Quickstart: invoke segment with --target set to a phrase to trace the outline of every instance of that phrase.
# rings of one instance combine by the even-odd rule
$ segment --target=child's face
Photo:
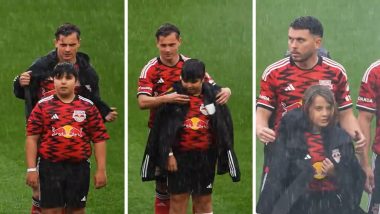
[[[60,77],[54,77],[54,84],[56,92],[59,96],[65,97],[74,94],[75,84],[76,84],[76,80],[74,75],[67,75],[66,73]]]
[[[186,91],[189,95],[198,95],[200,94],[202,90],[202,85],[203,81],[202,79],[198,79],[194,82],[190,82],[192,81],[186,82],[182,80],[181,79],[182,85]]]
[[[322,96],[316,96],[311,104],[308,109],[309,113],[310,120],[312,123],[314,131],[315,130],[319,130],[324,127],[328,126],[330,122],[330,119],[333,113],[333,106],[326,101]]]

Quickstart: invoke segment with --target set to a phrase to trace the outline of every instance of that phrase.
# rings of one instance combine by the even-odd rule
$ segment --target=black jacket
[[[305,115],[301,109],[296,109],[286,114],[283,118],[280,125],[278,138],[274,143],[274,149],[273,158],[269,166],[269,172],[263,186],[257,206],[257,213],[264,214],[287,214],[294,203],[307,192],[308,183],[312,180],[314,173],[310,158],[306,158],[308,154],[308,149],[304,135],[308,128],[308,121]],[[325,156],[331,160],[334,164],[335,172],[335,179],[338,186],[338,193],[341,197],[342,201],[342,206],[346,209],[341,213],[354,214],[361,213],[360,202],[365,180],[365,175],[357,160],[351,138],[347,133],[337,126],[323,129],[321,133],[325,148]],[[336,162],[332,156],[333,149],[338,149],[341,155],[340,161]]]
[[[189,108],[189,105],[169,104],[165,104],[157,110],[153,126],[150,131],[145,151],[141,168],[141,176],[143,181],[155,180],[155,171],[156,165],[162,169],[166,169],[167,159],[169,151],[178,141],[179,132],[181,132],[184,120]],[[224,174],[229,172],[234,182],[240,181],[240,171],[237,158],[233,146],[234,142],[233,133],[233,128],[232,119],[228,107],[225,105],[215,105],[216,112],[210,116],[210,120],[211,128],[217,148],[218,157],[217,162],[217,174]],[[205,106],[209,104],[213,105],[217,91],[215,87],[207,83],[203,83],[202,92],[204,96],[204,104]],[[180,94],[185,93],[179,81],[173,85],[174,91]]]
[[[84,53],[78,52],[76,57],[77,63],[79,66],[79,81],[81,86],[79,90],[79,95],[92,100],[104,119],[107,114],[111,111],[110,107],[104,102],[101,100],[99,92],[99,87],[98,85],[99,79],[95,70],[90,64],[90,60],[88,55]],[[40,83],[48,78],[53,70],[58,61],[56,50],[54,50],[42,57],[36,60],[27,70],[32,71],[31,76],[31,80],[29,88],[30,92],[32,106],[35,106],[38,100],[37,93],[40,87]],[[19,75],[14,80],[14,93],[16,97],[21,99],[25,99],[25,90],[19,83]]]

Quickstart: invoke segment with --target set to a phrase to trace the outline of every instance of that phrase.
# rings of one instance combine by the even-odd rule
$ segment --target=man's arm
[[[165,103],[172,103],[185,104],[189,102],[190,101],[187,95],[180,94],[174,93],[169,93],[171,94],[167,94],[160,96],[153,97],[145,94],[142,94],[138,95],[138,102],[140,109],[150,109],[158,107]]]
[[[26,161],[27,167],[26,184],[33,188],[37,188],[38,184],[38,175],[36,162],[37,156],[37,143],[39,139],[40,135],[32,135],[26,137],[25,152],[26,150]]]
[[[339,112],[339,122],[341,127],[353,138],[356,143],[355,148],[359,149],[365,146],[365,137],[360,129],[358,121],[354,115],[352,109],[350,108],[340,111]]]
[[[106,186],[107,182],[106,169],[106,142],[104,141],[99,141],[101,142],[94,143],[94,150],[97,167],[96,172],[94,176],[94,180],[95,188],[97,188],[98,189],[103,187]]]
[[[268,123],[270,118],[272,114],[272,111],[266,109],[261,107],[257,107],[256,114],[256,134],[259,139],[262,143],[267,143],[276,141],[275,140],[275,134],[274,130],[270,129]]]
[[[363,155],[358,156],[361,165],[366,174],[367,180],[366,178],[365,189],[368,193],[371,193],[373,188],[374,188],[374,175],[372,170],[369,164],[368,152],[371,144],[371,122],[374,116],[374,114],[366,111],[363,111],[359,110],[358,119],[359,124],[362,130],[365,137],[365,145],[362,150]]]

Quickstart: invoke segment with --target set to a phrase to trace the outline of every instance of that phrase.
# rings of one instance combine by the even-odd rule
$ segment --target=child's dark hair
[[[185,82],[195,82],[200,79],[201,80],[203,80],[205,76],[205,64],[201,61],[197,59],[188,59],[188,60],[184,62],[181,74],[181,79]]]
[[[63,63],[59,63],[55,66],[51,76],[54,78],[62,78],[65,74],[68,75],[73,75],[77,81],[78,77],[78,73],[75,68],[73,64],[68,62],[61,62]]]

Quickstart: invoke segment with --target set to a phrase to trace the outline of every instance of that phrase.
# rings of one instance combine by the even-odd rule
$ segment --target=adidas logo
[[[290,84],[283,90],[287,91],[291,91],[295,90],[294,86],[291,84]]]
[[[86,196],[85,196],[80,200],[82,201],[86,201]]]
[[[157,82],[158,83],[164,83],[164,81],[161,77]]]
[[[210,189],[212,188],[212,184],[211,183],[205,188]]]
[[[57,114],[56,114],[55,114],[50,118],[54,120],[60,119],[59,118]]]
[[[304,158],[306,160],[311,159],[311,157],[308,153]]]

